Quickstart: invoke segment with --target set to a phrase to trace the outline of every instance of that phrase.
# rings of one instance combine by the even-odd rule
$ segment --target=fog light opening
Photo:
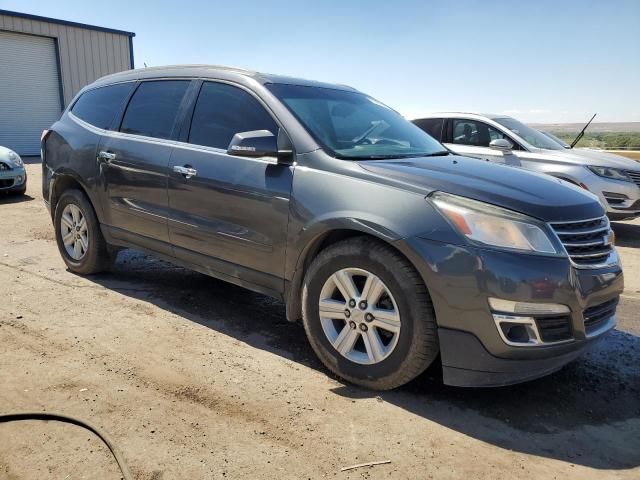
[[[501,337],[506,344],[514,346],[527,346],[538,345],[542,343],[535,320],[530,317],[523,317],[502,315],[494,314],[493,317]]]
[[[511,324],[504,322],[500,326],[504,334],[510,341],[520,343],[528,343],[530,339],[529,333],[525,325],[519,324]]]

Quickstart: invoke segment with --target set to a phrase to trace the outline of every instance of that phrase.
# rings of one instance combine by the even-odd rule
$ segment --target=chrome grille
[[[10,168],[7,164],[0,162],[0,171],[10,170]]]
[[[626,173],[633,181],[635,183],[640,187],[640,171],[633,171],[627,170]]]
[[[598,218],[586,220],[567,222],[552,222],[551,226],[564,246],[569,256],[574,263],[579,266],[592,266],[601,264],[605,262],[612,251],[612,247],[608,241],[610,230],[609,222],[606,216]]]

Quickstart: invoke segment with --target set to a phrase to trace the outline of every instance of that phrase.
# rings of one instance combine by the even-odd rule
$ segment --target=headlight
[[[23,166],[23,162],[19,155],[12,151],[10,151],[8,155],[8,157],[9,161],[13,163],[13,165],[17,167],[21,167]]]
[[[429,198],[458,231],[470,240],[483,244],[500,247],[525,251],[555,254],[561,253],[556,248],[547,233],[542,223],[530,217],[505,209],[478,201],[441,192],[437,192]]]
[[[629,177],[625,171],[613,168],[596,166],[586,166],[590,171],[599,176],[612,179],[624,181],[633,182],[633,180]]]

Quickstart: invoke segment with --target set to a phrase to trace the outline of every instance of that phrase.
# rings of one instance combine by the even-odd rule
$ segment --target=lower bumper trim
[[[470,387],[487,387],[504,386],[532,380],[553,373],[582,354],[593,342],[582,342],[576,349],[566,353],[545,358],[529,359],[506,359],[496,357],[490,354],[473,334],[453,329],[439,328],[439,334],[443,371],[443,379],[445,384],[453,386]]]

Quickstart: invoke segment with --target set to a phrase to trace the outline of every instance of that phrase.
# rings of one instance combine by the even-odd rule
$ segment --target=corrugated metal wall
[[[75,94],[83,87],[98,78],[108,74],[130,69],[131,63],[129,45],[129,36],[124,35],[29,19],[0,14],[0,30],[38,35],[55,38],[57,42],[61,74],[63,99],[65,106],[69,103]]]

